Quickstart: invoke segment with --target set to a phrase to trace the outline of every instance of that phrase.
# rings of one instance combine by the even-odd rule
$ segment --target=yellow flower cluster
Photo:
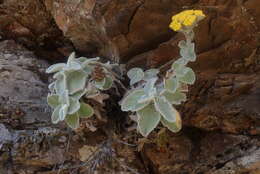
[[[172,21],[169,27],[175,31],[179,31],[180,30],[184,28],[182,27],[192,27],[199,21],[205,17],[205,14],[200,10],[186,10],[182,12],[177,14],[172,17]]]

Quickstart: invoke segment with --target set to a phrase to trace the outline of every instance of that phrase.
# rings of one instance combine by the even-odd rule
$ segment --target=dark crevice
[[[126,36],[130,31],[131,25],[135,16],[137,13],[139,9],[144,3],[142,0],[139,5],[134,9],[134,11],[131,16],[128,23],[128,30],[126,34],[125,32]]]
[[[223,168],[226,164],[233,160],[237,158],[238,157],[233,157],[235,158],[232,158],[223,162],[220,162],[218,163],[214,166],[216,170]]]
[[[4,9],[9,17],[12,17],[13,21],[10,22],[15,22],[22,27],[30,31],[30,36],[21,36],[13,34],[10,30],[7,25],[1,28],[0,36],[0,40],[13,40],[17,43],[23,46],[29,50],[34,52],[36,56],[42,59],[53,61],[60,61],[64,59],[64,55],[56,48],[69,47],[73,48],[73,45],[70,40],[63,36],[63,32],[60,30],[51,14],[47,9],[44,2],[42,0],[38,0],[38,5],[44,14],[43,14],[48,21],[49,26],[48,31],[38,31],[34,27],[24,23],[21,19],[21,15],[19,11],[15,13],[20,14],[15,16],[14,17],[14,12],[11,6],[6,6]]]
[[[208,132],[204,130],[194,127],[185,127],[183,130],[183,134],[187,135],[188,138],[192,141],[193,145],[192,153],[191,157],[193,158],[197,158],[196,157],[200,152],[201,150],[197,147],[201,147],[200,146],[201,141],[203,138]],[[195,160],[197,159],[192,159]]]

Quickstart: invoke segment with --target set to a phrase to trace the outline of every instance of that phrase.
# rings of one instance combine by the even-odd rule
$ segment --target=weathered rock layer
[[[139,173],[212,173],[217,174],[240,173],[247,173],[256,174],[260,172],[260,140],[260,63],[260,0],[183,0],[179,1],[161,0],[87,0],[70,1],[50,0],[0,0],[0,40],[11,39],[15,41],[1,41],[0,46],[0,132],[0,173],[33,173],[42,174],[82,172],[85,166],[80,163],[79,151],[84,145],[95,146],[106,139],[104,134],[98,131],[94,133],[84,130],[74,134],[65,130],[63,124],[56,126],[50,124],[50,111],[46,104],[48,78],[44,73],[44,69],[49,65],[43,60],[37,59],[35,55],[26,49],[32,50],[39,58],[55,61],[61,60],[75,49],[79,55],[92,56],[102,56],[116,62],[125,63],[128,68],[136,66],[145,68],[152,67],[158,67],[179,56],[177,44],[183,35],[175,33],[168,28],[172,15],[184,9],[201,9],[206,12],[207,17],[196,29],[195,39],[198,58],[196,62],[191,64],[198,76],[196,84],[190,88],[189,99],[180,109],[183,118],[184,128],[179,134],[173,134],[167,131],[157,135],[151,135],[152,142],[146,142],[140,153],[136,152],[136,148],[120,144],[113,144],[113,148],[117,150],[117,157],[122,161],[112,165],[113,171],[108,168],[101,169],[103,173],[122,173],[131,172],[132,168],[137,169]]]

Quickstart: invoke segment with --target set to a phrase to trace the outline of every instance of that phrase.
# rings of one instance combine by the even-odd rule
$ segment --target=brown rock
[[[127,68],[138,66],[144,68],[160,66],[179,57],[178,41],[184,37],[172,31],[168,27],[172,15],[184,9],[202,9],[208,17],[200,23],[195,32],[195,39],[198,58],[196,62],[190,64],[198,75],[196,84],[191,87],[188,96],[189,100],[179,108],[183,119],[184,127],[181,133],[177,135],[167,132],[167,142],[158,145],[156,140],[144,145],[142,156],[131,147],[119,147],[119,155],[128,160],[121,160],[125,166],[117,165],[113,171],[107,167],[99,173],[127,173],[129,169],[126,163],[129,159],[132,167],[143,173],[209,173],[217,174],[236,173],[259,173],[259,138],[260,112],[259,91],[260,87],[259,70],[259,47],[260,7],[259,0],[203,0],[199,1],[185,0],[175,2],[168,0],[130,0],[126,1],[116,0],[87,0],[83,1],[35,0],[22,1],[8,0],[0,1],[0,31],[1,39],[12,38],[38,53],[54,60],[58,57],[67,56],[74,48],[81,54],[89,56],[104,56],[114,61],[127,63]],[[0,76],[2,86],[0,88],[0,107],[4,106],[0,116],[0,121],[4,126],[5,135],[11,134],[0,150],[0,156],[4,159],[0,163],[0,172],[7,173],[14,171],[20,173],[59,173],[58,167],[64,173],[76,172],[81,173],[82,168],[65,169],[78,164],[78,150],[85,145],[95,146],[105,139],[103,133],[87,134],[85,128],[73,136],[71,146],[65,151],[66,144],[60,137],[65,136],[69,140],[70,134],[62,130],[62,126],[50,135],[45,133],[37,134],[40,125],[48,122],[50,116],[43,99],[47,94],[46,87],[47,79],[43,74],[46,63],[37,59],[29,52],[10,41],[0,44],[1,59]],[[17,140],[17,134],[23,139]],[[25,102],[34,103],[29,105]]]

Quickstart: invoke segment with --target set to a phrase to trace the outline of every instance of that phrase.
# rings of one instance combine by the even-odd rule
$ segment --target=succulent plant
[[[178,112],[172,105],[174,103],[179,103],[187,98],[185,94],[183,98],[179,98],[177,94],[179,93],[184,94],[179,91],[179,87],[173,82],[178,82],[178,79],[173,81],[167,81],[167,85],[164,83],[159,81],[157,75],[159,71],[156,69],[151,69],[144,72],[138,68],[134,68],[129,71],[128,76],[132,80],[130,81],[141,84],[132,90],[125,96],[121,102],[121,110],[135,112],[137,116],[138,129],[140,133],[144,136],[148,136],[151,131],[156,128],[156,127],[160,122],[171,130],[171,131],[176,132],[181,129],[181,121],[180,116]],[[141,79],[139,74],[143,74]],[[174,84],[168,84],[172,82]]]
[[[91,117],[94,113],[94,109],[89,105],[80,100],[84,95],[87,99],[88,96],[98,95],[100,92],[100,90],[107,90],[111,88],[115,77],[112,73],[112,67],[115,66],[108,63],[104,64],[98,61],[100,58],[94,58],[88,59],[84,57],[76,58],[73,52],[69,57],[67,63],[61,63],[55,64],[49,67],[46,71],[48,73],[54,73],[53,77],[55,80],[49,85],[50,93],[47,98],[48,103],[54,110],[52,114],[52,122],[56,124],[60,121],[65,120],[70,127],[74,129],[79,126],[79,118],[81,117],[86,118]]]
[[[181,58],[177,59],[171,66],[162,79],[158,78],[159,69],[149,69],[144,71],[140,68],[133,68],[128,71],[127,75],[130,79],[130,84],[131,88],[123,98],[120,103],[122,111],[130,112],[134,112],[137,117],[138,131],[144,136],[148,136],[156,127],[160,122],[166,127],[173,132],[178,132],[182,126],[180,114],[173,105],[178,105],[186,101],[187,86],[194,84],[196,79],[194,71],[186,65],[196,60],[195,45],[192,41],[194,36],[193,28],[197,25],[197,23],[205,17],[202,11],[198,10],[187,10],[172,17],[172,21],[170,27],[175,31],[183,33],[186,39],[179,42],[180,54]],[[112,70],[113,66],[118,66],[117,64],[101,63],[98,57],[89,59],[84,57],[76,58],[73,52],[69,57],[67,63],[58,63],[51,66],[45,71],[48,73],[54,73],[53,77],[54,81],[49,86],[50,93],[47,98],[48,104],[53,108],[52,121],[54,123],[65,120],[71,128],[78,128],[80,117],[89,118],[94,114],[94,109],[82,100],[83,96],[87,99],[94,98],[99,95],[104,91],[110,89],[113,85],[115,81],[119,83],[125,89],[121,82],[116,78],[116,74]]]
[[[157,76],[160,70],[156,69],[150,69],[144,72],[141,68],[133,68],[129,70],[127,74],[130,79],[130,85],[136,88],[132,88],[125,96],[120,103],[122,111],[130,111],[136,113],[137,119],[137,128],[140,133],[144,136],[148,136],[156,127],[160,122],[166,127],[173,132],[177,132],[181,129],[182,125],[181,118],[179,113],[173,105],[178,105],[186,101],[187,98],[185,93],[187,85],[193,85],[196,79],[194,71],[191,68],[187,67],[188,62],[192,62],[196,60],[195,48],[195,44],[192,42],[194,34],[192,28],[186,27],[185,30],[179,30],[184,34],[186,39],[179,42],[180,53],[181,57],[174,62],[171,67],[166,73],[165,77],[161,81]]]

